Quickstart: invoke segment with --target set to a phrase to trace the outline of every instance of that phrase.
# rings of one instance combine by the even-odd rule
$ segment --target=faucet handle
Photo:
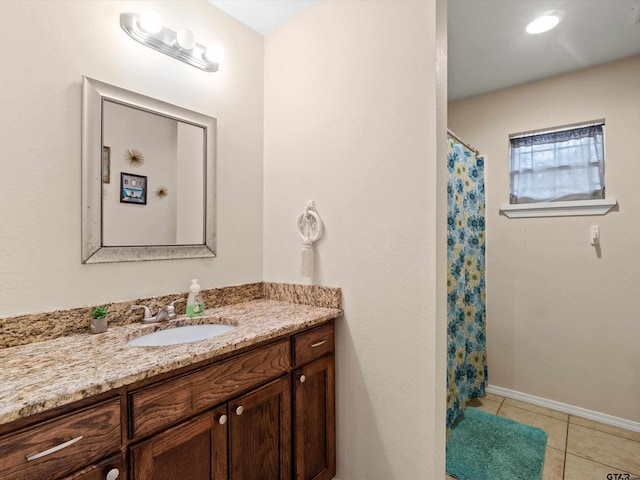
[[[182,303],[187,301],[183,298],[179,298],[171,302],[166,308],[168,315],[169,319],[174,319],[176,318],[176,314],[174,306],[177,303]]]
[[[142,320],[143,322],[146,321],[153,320],[154,318],[151,314],[149,307],[148,307],[144,305],[132,305],[131,310],[145,309],[144,310],[144,316]]]
[[[184,298],[180,298],[171,302],[169,306],[173,308],[176,303],[182,303],[188,301]]]

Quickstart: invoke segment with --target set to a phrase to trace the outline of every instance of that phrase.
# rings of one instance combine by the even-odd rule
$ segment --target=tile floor
[[[606,480],[610,479],[623,480],[640,479],[640,433],[614,427],[560,412],[492,394],[473,400],[470,405],[490,413],[509,418],[516,421],[543,429],[549,434],[542,480]],[[627,473],[631,476],[619,476],[609,475]],[[456,480],[447,475],[446,480]]]

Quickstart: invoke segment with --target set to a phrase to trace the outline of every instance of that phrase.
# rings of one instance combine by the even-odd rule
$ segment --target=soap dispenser
[[[201,288],[198,283],[198,279],[192,279],[192,283],[190,287],[190,291],[188,295],[186,313],[188,317],[194,317],[203,315],[204,311],[204,305],[200,298],[200,292]]]

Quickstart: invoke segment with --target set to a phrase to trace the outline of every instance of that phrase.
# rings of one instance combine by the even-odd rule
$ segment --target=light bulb
[[[553,28],[558,24],[560,20],[558,16],[552,15],[548,15],[539,17],[527,25],[526,29],[527,33],[532,34],[537,34],[545,32]]]
[[[214,63],[221,63],[224,58],[224,54],[225,54],[224,50],[222,46],[218,44],[213,44],[208,47],[204,55],[207,60]]]
[[[139,26],[146,32],[151,34],[156,33],[160,31],[162,27],[162,20],[159,15],[152,11],[144,11],[140,16],[138,22]]]
[[[188,29],[182,29],[177,32],[176,37],[177,44],[184,50],[191,50],[195,45],[195,35]]]

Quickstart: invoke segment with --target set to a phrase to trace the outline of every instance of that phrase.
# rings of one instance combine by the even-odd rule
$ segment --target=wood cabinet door
[[[302,368],[296,370],[293,375],[294,387],[294,437],[295,473],[296,480],[328,480],[334,477],[336,472],[335,410],[334,382],[335,372],[334,356],[327,356],[319,359]]]
[[[220,407],[158,434],[131,448],[131,480],[174,480],[178,479],[201,480],[227,480],[227,415],[226,407]]]
[[[286,376],[253,391],[229,403],[229,455],[230,463],[229,480],[291,480],[291,400],[290,377]]]
[[[121,455],[116,455],[91,466],[83,468],[82,470],[64,478],[63,480],[126,480],[126,473],[124,467],[124,462]]]

